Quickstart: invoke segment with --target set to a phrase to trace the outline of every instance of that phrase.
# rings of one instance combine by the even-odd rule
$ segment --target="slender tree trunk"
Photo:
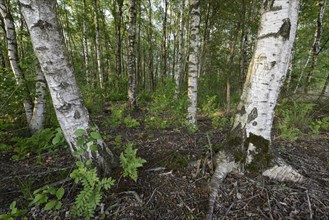
[[[205,20],[205,25],[203,34],[203,38],[202,43],[200,55],[199,69],[198,73],[199,77],[202,76],[204,69],[204,67],[206,59],[206,53],[207,45],[209,37],[209,24],[211,8],[212,7],[210,2],[208,2],[207,5],[207,10]]]
[[[162,25],[163,30],[163,34],[162,39],[163,37],[162,44],[162,59],[161,64],[162,64],[161,68],[162,72],[161,71],[161,76],[162,82],[165,77],[166,77],[167,73],[167,16],[168,4],[168,0],[164,0],[164,6],[165,4],[164,12],[163,27]]]
[[[153,33],[152,28],[153,28],[152,21],[152,5],[151,0],[149,0],[149,21],[148,38],[148,48],[149,46],[148,53],[148,64],[150,83],[150,87],[153,92],[155,89],[155,85],[153,62],[153,53],[152,36]]]
[[[101,47],[100,36],[99,17],[99,13],[98,4],[97,0],[93,0],[94,15],[95,29],[95,40],[97,65],[98,75],[100,88],[103,88],[104,84],[103,65],[102,60]]]
[[[325,83],[319,97],[319,99],[324,96],[328,87],[329,83],[329,73],[326,79]]]
[[[218,194],[218,186],[225,178],[227,174],[235,170],[252,172],[256,173],[264,171],[263,175],[283,181],[290,181],[299,182],[304,178],[291,167],[283,163],[283,161],[275,157],[271,153],[276,149],[271,149],[271,131],[276,103],[283,83],[286,76],[292,48],[295,37],[297,26],[299,4],[299,0],[275,0],[273,1],[264,1],[263,6],[263,10],[255,50],[248,71],[245,84],[232,129],[216,158],[217,166],[211,182],[212,189],[209,202],[209,211],[206,219],[212,219],[214,208],[214,204]]]
[[[251,0],[251,4],[248,13],[247,20],[246,17],[246,4],[245,0],[243,0],[242,3],[242,7],[241,12],[242,16],[241,21],[242,19],[242,28],[241,26],[242,31],[240,41],[240,62],[239,83],[239,95],[243,94],[242,93],[244,83],[246,75],[246,72],[248,68],[248,61],[247,63],[249,51],[248,50],[248,46],[250,43],[249,41],[252,23],[253,16],[255,13],[255,0]]]
[[[57,118],[67,142],[72,152],[80,151],[80,146],[76,143],[78,139],[74,133],[77,129],[82,129],[88,132],[94,124],[90,121],[88,112],[82,101],[82,97],[77,85],[73,68],[70,62],[67,49],[65,46],[63,34],[60,28],[56,14],[56,1],[24,0],[20,0],[23,15],[27,24],[31,37],[33,47],[45,76],[52,99]],[[113,163],[113,155],[102,140],[98,140],[97,143],[98,150],[92,151],[88,148],[81,158],[83,160],[91,159],[101,173],[108,174]]]
[[[177,49],[178,57],[175,69],[175,81],[176,85],[175,92],[175,97],[178,98],[180,90],[180,86],[181,76],[183,72],[182,70],[184,66],[183,64],[184,62],[184,18],[185,4],[185,0],[183,0],[181,1],[180,18],[180,22],[178,40],[178,45]]]
[[[226,109],[226,113],[228,116],[231,110],[231,80],[233,69],[233,64],[235,55],[235,49],[237,45],[238,34],[240,27],[240,20],[237,25],[236,33],[234,35],[234,39],[231,45],[230,52],[230,56],[228,62],[228,68],[226,86],[226,105],[227,103]]]
[[[137,70],[136,77],[137,75],[136,84],[137,88],[141,88],[140,87],[142,80],[142,71],[141,64],[142,66],[141,42],[141,7],[141,3],[139,0],[138,5],[138,24],[137,41]]]
[[[319,54],[320,52],[320,46],[323,29],[323,18],[326,5],[326,0],[321,0],[323,1],[319,1],[319,10],[317,20],[317,28],[315,34],[315,38],[312,50],[312,59],[311,68],[307,75],[304,85],[304,93],[307,94],[308,92],[309,86],[311,82],[312,76],[313,76],[317,66]]]
[[[46,108],[46,89],[47,87],[45,78],[43,73],[41,70],[40,65],[37,61],[36,68],[36,97],[35,95],[33,114],[32,118],[30,122],[30,131],[33,133],[42,129],[43,129],[45,120]]]
[[[188,92],[189,103],[188,110],[187,123],[192,126],[196,126],[197,120],[196,122],[197,106],[197,99],[198,67],[198,59],[200,39],[200,4],[199,0],[190,0],[190,18],[191,16],[190,25],[191,30],[190,33],[190,40],[189,59]]]
[[[121,39],[121,25],[122,21],[123,7],[123,0],[117,0],[118,8],[117,26],[117,37],[116,54],[116,72],[119,77],[121,74],[121,55],[122,55],[121,50],[122,50],[121,47],[122,40]]]
[[[17,44],[16,33],[13,19],[7,6],[6,5],[4,0],[0,0],[0,12],[2,17],[3,17],[6,34],[7,42],[8,56],[12,70],[14,74],[16,80],[16,84],[22,89],[24,98],[23,103],[24,108],[26,117],[28,124],[30,123],[32,117],[33,111],[33,106],[26,80],[23,72],[19,65],[19,62]]]
[[[84,12],[83,21],[83,49],[84,59],[85,75],[87,83],[90,84],[91,79],[89,67],[89,54],[88,47],[87,30],[87,22],[86,18],[87,14],[87,9],[86,0],[83,0],[83,14]]]
[[[130,19],[129,24],[130,22],[129,31],[129,82],[128,95],[129,107],[134,110],[137,109],[137,105],[136,84],[136,58],[135,53],[136,33],[136,0],[129,0],[129,11]]]

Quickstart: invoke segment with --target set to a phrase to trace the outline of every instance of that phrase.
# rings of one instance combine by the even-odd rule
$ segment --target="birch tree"
[[[74,134],[77,129],[82,129],[89,132],[92,126],[96,126],[89,120],[89,114],[83,103],[81,94],[77,86],[73,68],[70,62],[67,49],[64,43],[64,37],[59,25],[56,15],[56,1],[32,0],[20,0],[21,9],[31,36],[32,45],[45,76],[51,96],[56,115],[66,140],[72,152],[78,151],[81,147],[77,143],[77,136]],[[102,173],[108,174],[113,160],[113,155],[100,138],[97,142],[97,150],[92,151],[88,148],[81,157],[82,161],[90,159],[97,168]]]
[[[83,49],[84,60],[85,70],[85,75],[87,83],[89,84],[90,80],[91,80],[89,66],[89,52],[88,47],[87,30],[87,20],[85,16],[83,16],[83,41],[82,39]],[[83,11],[84,15],[87,15],[87,9],[86,0],[83,0]]]
[[[104,81],[103,66],[101,50],[100,34],[99,19],[99,11],[98,7],[97,0],[93,0],[94,17],[95,27],[95,38],[96,50],[97,68],[98,75],[100,87],[103,88]]]
[[[322,0],[320,1],[319,2],[319,9],[317,19],[317,27],[315,33],[314,43],[312,47],[312,59],[311,68],[306,77],[306,79],[304,85],[304,93],[307,94],[308,92],[309,86],[310,84],[318,63],[318,60],[320,52],[320,48],[321,40],[323,29],[323,20],[326,4],[326,0]]]
[[[8,56],[12,71],[13,71],[17,85],[20,86],[23,92],[23,98],[24,96],[23,104],[26,117],[28,124],[30,123],[32,117],[33,111],[33,106],[28,86],[26,81],[25,76],[19,64],[18,52],[17,45],[16,32],[14,22],[11,14],[4,0],[0,0],[0,12],[2,17],[3,17],[7,40]]]
[[[223,144],[223,148],[218,153],[216,157],[216,169],[211,182],[211,191],[207,219],[212,219],[214,205],[218,192],[218,186],[223,181],[227,174],[233,171],[252,172],[256,173],[265,170],[262,175],[282,181],[289,181],[298,182],[303,180],[303,176],[290,166],[286,164],[281,160],[270,153],[276,150],[271,147],[271,130],[273,121],[274,111],[280,91],[286,75],[289,63],[297,26],[299,4],[299,0],[278,0],[266,1],[263,2],[261,18],[255,50],[249,66],[248,72],[232,129]]]
[[[182,0],[181,3],[180,7],[179,22],[179,26],[177,52],[178,56],[177,57],[177,62],[175,66],[175,75],[174,73],[175,79],[175,85],[176,83],[175,92],[175,98],[178,98],[179,94],[181,77],[182,72],[181,71],[184,61],[183,63],[184,55],[183,56],[184,48],[184,18],[185,4],[185,0]]]
[[[34,133],[37,131],[41,130],[44,126],[46,110],[46,89],[47,87],[44,75],[42,71],[38,62],[37,61],[36,68],[36,87],[34,105],[33,112],[29,127],[31,132]]]
[[[190,5],[190,46],[189,50],[188,73],[188,100],[189,98],[188,115],[187,119],[189,125],[196,126],[197,101],[197,88],[198,66],[198,56],[200,40],[200,4],[199,0],[191,0]]]
[[[129,30],[129,80],[128,97],[129,105],[131,109],[136,109],[137,107],[136,86],[136,57],[135,53],[136,33],[136,0],[129,0],[129,12],[130,18],[129,25],[130,23]]]

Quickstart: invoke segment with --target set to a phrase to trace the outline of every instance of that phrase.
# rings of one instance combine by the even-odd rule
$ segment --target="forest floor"
[[[198,121],[199,129],[195,133],[188,132],[186,128],[173,127],[162,129],[146,128],[143,123],[137,128],[129,128],[122,126],[114,128],[104,126],[100,129],[108,135],[107,141],[109,146],[114,146],[116,136],[121,135],[122,144],[133,142],[138,150],[138,155],[148,161],[139,169],[137,183],[120,175],[120,168],[113,173],[117,183],[103,196],[102,207],[98,208],[95,219],[204,219],[207,212],[208,202],[208,186],[213,170],[211,160],[212,156],[212,150],[218,147],[222,141],[227,130],[222,131],[213,128],[210,118],[203,118]],[[304,182],[300,184],[284,183],[273,181],[261,176],[254,176],[230,174],[221,185],[216,205],[215,214],[218,219],[329,219],[329,132],[317,135],[301,137],[295,141],[284,141],[274,137],[273,144],[284,159],[306,177]],[[73,205],[75,196],[80,189],[70,181],[66,181],[69,173],[73,168],[75,159],[71,156],[70,151],[66,150],[55,154],[45,153],[38,160],[36,155],[32,155],[27,159],[16,161],[11,160],[12,152],[0,152],[0,214],[6,212],[9,205],[13,200],[17,200],[17,205],[27,204],[25,198],[30,197],[34,190],[46,184],[66,187],[63,202],[63,208],[57,213],[47,213],[40,209],[36,208],[29,210],[29,219],[54,219],[54,215],[61,219],[69,219],[66,211]],[[133,116],[139,118],[144,117],[142,112]],[[95,120],[101,122],[104,116],[99,116]]]

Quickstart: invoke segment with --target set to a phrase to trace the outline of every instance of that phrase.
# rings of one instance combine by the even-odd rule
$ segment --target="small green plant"
[[[34,134],[30,137],[26,138],[16,137],[11,140],[16,142],[14,149],[15,153],[12,157],[12,159],[17,160],[23,159],[28,157],[32,154],[30,153],[35,153],[40,154],[45,151],[54,152],[58,150],[58,149],[62,149],[63,146],[65,146],[65,141],[64,137],[60,128],[54,129],[47,128],[39,131]]]
[[[45,205],[44,208],[45,211],[53,210],[57,210],[61,208],[62,204],[61,200],[63,197],[65,191],[63,187],[57,188],[47,185],[43,187],[34,191],[34,198],[30,204],[30,206],[34,205],[36,206]]]
[[[225,117],[213,116],[212,119],[212,124],[214,128],[222,128],[222,129],[227,127],[230,123],[230,120],[229,119]]]
[[[122,136],[121,135],[117,135],[114,140],[113,145],[114,143],[114,148],[117,149],[121,149],[122,145]]]
[[[107,120],[106,124],[107,123],[113,127],[116,128],[120,126],[122,122],[122,120],[124,113],[125,106],[112,106],[111,109],[111,117]]]
[[[86,219],[91,219],[94,215],[95,211],[97,207],[100,203],[103,195],[103,190],[108,190],[114,185],[114,181],[111,177],[99,179],[96,168],[91,168],[91,161],[89,160],[85,163],[78,161],[76,163],[77,168],[70,174],[70,176],[76,184],[81,183],[83,188],[77,196],[75,200],[75,205],[72,210],[72,215],[75,217],[82,216]]]
[[[13,201],[10,205],[9,207],[10,211],[10,212],[6,214],[2,214],[0,215],[0,219],[7,220],[13,220],[18,219],[18,218],[23,220],[27,220],[27,218],[26,217],[22,217],[27,213],[27,210],[22,209],[22,210],[17,208],[16,205],[16,201]]]
[[[128,116],[124,118],[124,123],[126,127],[131,128],[135,128],[139,126],[141,124],[135,119],[133,119],[129,114]]]
[[[154,128],[165,129],[169,127],[170,125],[168,121],[158,116],[147,116],[145,120],[146,124],[146,127],[149,128]]]
[[[308,127],[312,119],[311,116],[311,112],[315,104],[311,103],[291,102],[282,104],[284,105],[278,109],[278,115],[279,119],[278,126],[280,133],[280,137],[284,139],[292,140],[292,141],[296,140],[299,136],[303,134],[303,130]]]
[[[129,176],[132,180],[137,181],[138,176],[137,173],[137,168],[142,167],[146,160],[143,159],[139,157],[137,157],[137,149],[135,149],[133,148],[133,144],[129,143],[123,153],[121,153],[120,158],[120,162],[124,172],[123,175],[125,177]]]
[[[82,189],[77,196],[75,200],[75,204],[71,211],[72,215],[75,217],[82,216],[86,219],[91,219],[94,215],[95,211],[97,207],[100,203],[103,195],[103,190],[108,190],[114,185],[114,181],[111,177],[107,178],[99,178],[97,172],[96,168],[92,167],[92,160],[87,160],[86,162],[78,161],[76,163],[76,169],[71,172],[70,176],[76,184],[81,184],[83,188]],[[100,140],[101,136],[99,132],[97,132],[96,128],[92,128],[90,133],[88,134],[85,130],[81,129],[76,130],[75,134],[78,138],[76,145],[80,148],[75,155],[78,158],[88,150],[96,150],[97,148],[96,142]]]
[[[320,131],[328,131],[329,129],[329,117],[324,117],[324,118],[316,120],[316,121],[311,123],[310,126],[311,131],[312,129],[312,133],[317,135],[320,134]]]
[[[210,96],[206,96],[206,100],[208,100],[202,105],[201,110],[203,112],[208,115],[211,115],[214,111],[215,110],[217,109],[218,105],[218,100],[217,95],[216,95],[209,97]]]

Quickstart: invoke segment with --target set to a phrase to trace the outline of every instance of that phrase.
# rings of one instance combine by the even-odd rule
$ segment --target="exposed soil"
[[[213,128],[209,119],[199,120],[199,130],[193,134],[183,128],[155,129],[146,128],[142,125],[134,130],[122,126],[116,129],[107,127],[101,128],[109,136],[107,141],[110,146],[114,146],[116,136],[121,135],[123,144],[133,142],[138,149],[138,155],[147,160],[146,164],[139,170],[137,182],[121,177],[119,168],[113,174],[117,184],[103,197],[102,207],[98,208],[96,219],[204,219],[207,212],[208,200],[208,186],[213,169],[211,162],[212,153],[211,149],[216,149],[222,141],[226,131],[220,131]],[[301,184],[282,183],[270,180],[261,176],[251,178],[247,175],[229,175],[220,187],[220,192],[216,205],[215,214],[218,219],[329,219],[329,133],[316,136],[303,137],[294,142],[282,141],[274,139],[273,144],[284,159],[306,177],[306,181]],[[60,219],[70,219],[65,212],[74,204],[74,196],[78,193],[79,187],[73,185],[71,181],[57,182],[66,178],[73,167],[74,159],[67,150],[56,154],[42,154],[40,163],[36,163],[37,157],[32,155],[30,158],[16,162],[11,160],[11,152],[0,152],[0,213],[6,212],[9,205],[13,200],[18,200],[18,206],[28,204],[25,199],[31,192],[45,184],[64,185],[66,190],[62,211],[50,214],[35,208],[29,211],[29,219],[53,219],[55,215]]]

